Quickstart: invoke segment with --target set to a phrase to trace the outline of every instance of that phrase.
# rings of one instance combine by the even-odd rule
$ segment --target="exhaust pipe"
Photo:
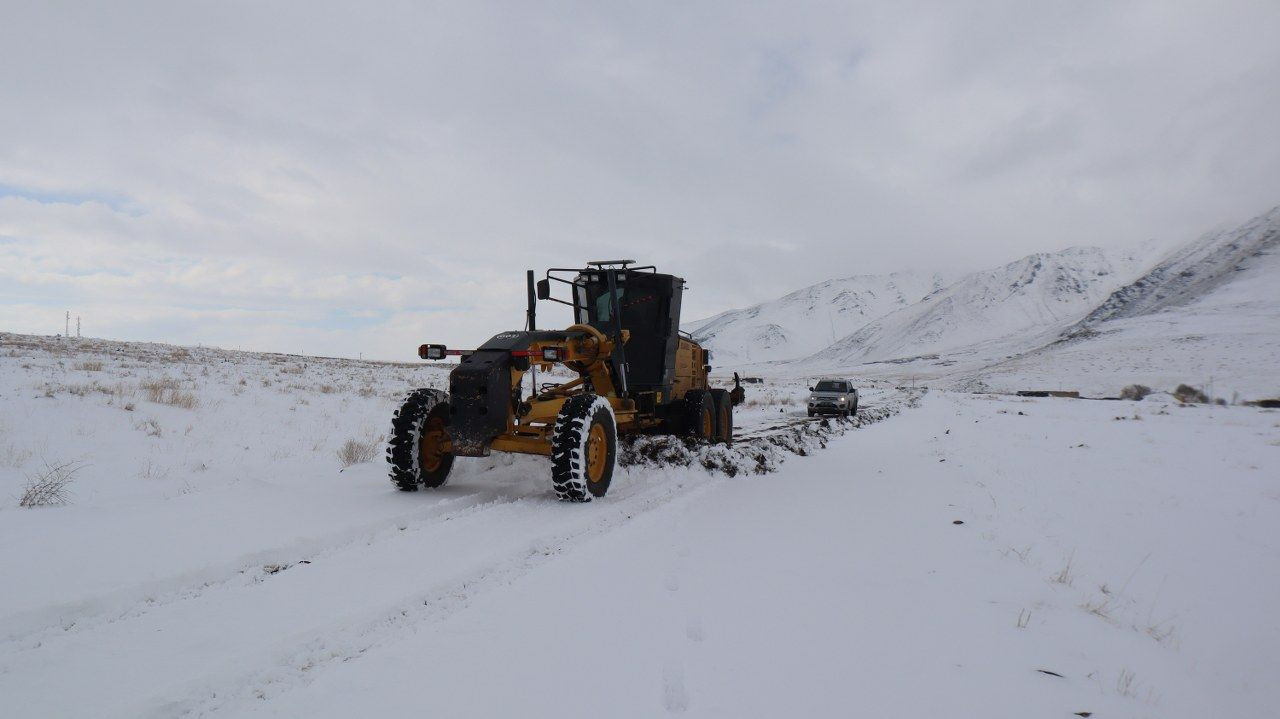
[[[535,289],[534,270],[527,270],[527,327],[530,332],[536,330],[536,299]]]

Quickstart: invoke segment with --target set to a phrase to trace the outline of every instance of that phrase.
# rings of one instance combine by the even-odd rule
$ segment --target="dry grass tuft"
[[[140,383],[140,387],[146,392],[146,400],[153,402],[178,407],[184,409],[195,409],[199,403],[198,398],[191,392],[182,390],[177,380],[170,377],[165,377],[160,379],[146,380]]]
[[[73,369],[84,371],[92,371],[94,372],[103,370],[104,366],[103,362],[99,361],[83,361],[73,365]]]
[[[1136,696],[1134,684],[1135,676],[1134,672],[1123,668],[1117,680],[1116,689],[1118,694],[1125,697],[1132,697]]]
[[[1074,551],[1062,569],[1051,579],[1055,583],[1062,584],[1070,587],[1074,581],[1074,576],[1072,567],[1074,556]]]
[[[384,439],[381,435],[371,433],[362,438],[350,438],[337,450],[336,454],[343,469],[358,464],[370,462],[377,456],[377,452]]]
[[[0,466],[7,466],[16,469],[22,467],[31,457],[33,453],[29,450],[20,448],[11,443],[6,445],[4,450],[0,452]]]
[[[144,420],[139,420],[134,423],[134,428],[147,434],[147,436],[159,437],[163,436],[162,426],[153,418],[147,418]]]

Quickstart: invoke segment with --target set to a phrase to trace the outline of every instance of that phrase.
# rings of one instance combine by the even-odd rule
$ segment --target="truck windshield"
[[[835,392],[844,391],[844,383],[830,380],[825,380],[823,381],[819,381],[815,387],[815,391],[824,392]]]

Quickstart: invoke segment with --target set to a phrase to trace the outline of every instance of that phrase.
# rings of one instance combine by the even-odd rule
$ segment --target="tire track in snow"
[[[281,570],[301,564],[315,563],[323,557],[356,545],[365,544],[396,529],[437,520],[445,521],[471,512],[495,507],[519,500],[502,491],[488,490],[473,494],[446,498],[418,511],[359,527],[349,528],[298,544],[263,550],[243,555],[216,570],[199,572],[196,579],[180,577],[152,584],[130,587],[115,595],[101,596],[75,604],[54,607],[40,615],[58,614],[56,620],[40,619],[25,628],[18,628],[30,614],[7,617],[3,623],[12,627],[0,643],[0,657],[36,648],[53,638],[91,630],[103,625],[137,618],[170,604],[197,599],[209,592],[232,586],[257,585],[270,580]],[[268,566],[279,567],[277,571],[265,571]]]
[[[149,717],[202,716],[224,712],[235,713],[236,706],[265,700],[309,683],[328,665],[352,660],[378,646],[429,629],[468,607],[475,596],[513,583],[583,541],[615,531],[645,514],[676,502],[686,501],[729,479],[711,476],[691,487],[686,483],[652,482],[625,498],[627,503],[610,503],[608,513],[595,516],[585,526],[543,534],[524,542],[526,548],[482,567],[453,582],[438,587],[403,604],[371,616],[344,631],[307,642],[300,647],[278,649],[269,665],[228,677],[200,692],[199,696],[158,706]],[[531,512],[544,513],[551,502],[532,502]]]

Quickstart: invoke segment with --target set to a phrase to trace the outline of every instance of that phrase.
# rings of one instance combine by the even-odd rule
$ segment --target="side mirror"
[[[812,392],[816,391],[814,387],[812,386],[811,386],[807,389],[811,392]]]
[[[446,355],[446,346],[439,344],[427,344],[419,347],[418,353],[420,358],[427,360],[438,360],[443,359]]]
[[[550,289],[550,284],[548,279],[541,279],[536,284],[536,295],[539,300],[545,300],[549,299],[551,294]]]

